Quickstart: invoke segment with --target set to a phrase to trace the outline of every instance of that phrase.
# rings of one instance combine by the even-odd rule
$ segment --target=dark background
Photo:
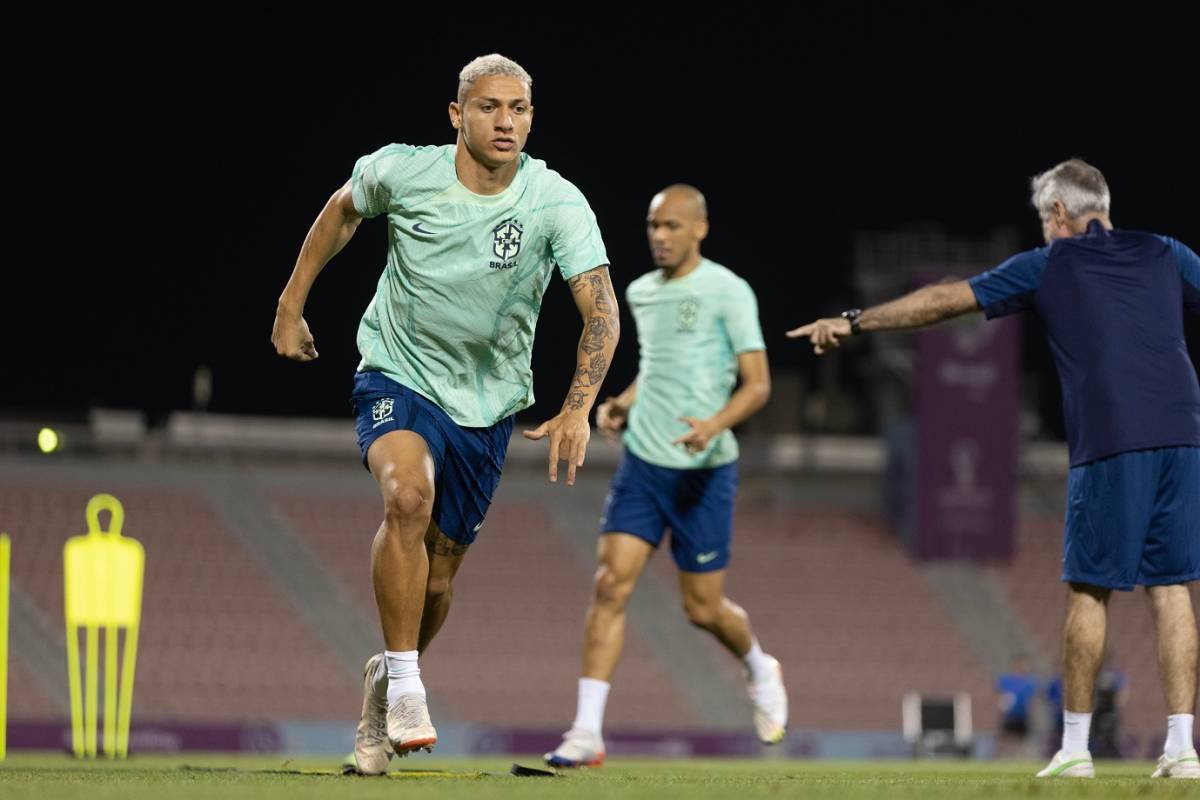
[[[518,60],[533,74],[536,119],[527,149],[580,187],[600,219],[618,292],[650,266],[642,225],[653,192],[673,181],[693,182],[708,195],[713,228],[704,253],[743,274],[757,290],[773,370],[812,373],[816,362],[807,348],[783,339],[784,329],[856,303],[849,271],[853,233],[934,223],[955,236],[984,235],[997,226],[1016,226],[1024,248],[1041,244],[1039,222],[1028,202],[1028,177],[1072,155],[1086,158],[1106,172],[1117,226],[1152,229],[1200,247],[1191,57],[1168,42],[1172,19],[1111,19],[1074,10],[1079,19],[1021,18],[1013,12],[941,13],[868,7],[769,12],[734,8],[634,15],[598,7],[434,9],[256,7],[227,17],[94,13],[47,9],[28,19],[11,18],[3,37],[7,259],[1,277],[5,354],[0,383],[0,417],[79,418],[93,405],[143,409],[158,423],[173,409],[190,408],[192,377],[199,364],[214,371],[212,411],[296,415],[347,415],[356,326],[384,263],[385,222],[369,221],[319,278],[305,311],[322,358],[304,366],[276,358],[269,341],[274,305],[309,225],[360,156],[392,141],[422,144],[453,141],[446,113],[460,67],[476,55],[496,51]],[[571,374],[580,322],[564,285],[555,279],[543,308],[534,360],[536,404],[527,420],[556,413]],[[1056,396],[1057,382],[1035,324],[1026,327],[1026,368]],[[619,392],[637,370],[633,326],[628,324],[605,393]]]

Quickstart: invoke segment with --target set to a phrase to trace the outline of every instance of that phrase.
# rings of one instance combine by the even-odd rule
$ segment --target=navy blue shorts
[[[671,534],[671,553],[679,569],[686,572],[709,572],[723,569],[729,564],[738,476],[737,462],[710,469],[676,469],[657,466],[642,460],[626,449],[611,483],[600,522],[600,533],[627,533],[638,537],[657,547],[669,527]]]
[[[356,429],[364,466],[368,466],[367,452],[374,441],[388,432],[403,430],[415,432],[424,439],[435,464],[433,521],[443,534],[458,543],[469,546],[476,538],[498,484],[513,425],[511,416],[487,428],[470,428],[459,426],[435,403],[377,371],[356,372],[351,400],[357,418]]]
[[[1128,452],[1069,469],[1062,580],[1121,590],[1131,590],[1135,585],[1152,586],[1184,583],[1200,578],[1200,447],[1174,447]]]

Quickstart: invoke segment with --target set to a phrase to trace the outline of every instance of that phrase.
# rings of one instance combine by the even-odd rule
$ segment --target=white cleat
[[[403,757],[414,750],[423,749],[430,753],[437,742],[437,735],[429,716],[426,698],[423,694],[410,693],[403,694],[388,707],[386,727],[388,740],[397,755]]]
[[[365,664],[363,685],[364,697],[361,715],[356,732],[353,756],[355,771],[363,775],[381,775],[386,773],[393,754],[393,750],[387,736],[387,711],[386,692],[376,692],[377,673],[385,656],[381,653],[373,655]]]
[[[753,720],[757,736],[763,744],[771,745],[779,743],[785,736],[788,717],[788,696],[783,682],[781,666],[778,660],[770,656],[765,656],[771,661],[768,675],[756,681],[747,676],[748,682],[747,690],[754,707]]]
[[[563,737],[563,741],[557,749],[544,755],[544,759],[547,764],[554,767],[567,768],[600,766],[604,763],[606,756],[604,745],[600,735],[572,727]]]
[[[1036,777],[1042,778],[1053,777],[1086,778],[1095,778],[1093,759],[1089,751],[1081,751],[1068,754],[1060,749],[1054,756],[1046,768],[1037,773]]]
[[[1151,778],[1163,778],[1196,779],[1200,778],[1200,758],[1195,749],[1183,752],[1175,759],[1165,754],[1161,755],[1158,761],[1156,770],[1152,773]]]

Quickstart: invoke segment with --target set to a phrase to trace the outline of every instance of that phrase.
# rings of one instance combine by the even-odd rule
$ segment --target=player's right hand
[[[626,424],[628,413],[628,409],[622,406],[615,397],[608,397],[598,408],[596,414],[596,425],[603,435],[610,439],[615,439],[617,435]]]
[[[568,462],[567,485],[573,487],[577,468],[582,467],[585,459],[586,449],[591,433],[586,411],[564,410],[537,428],[523,431],[524,438],[535,441],[548,438],[550,446],[549,452],[548,477],[551,482],[557,482],[559,460]]]
[[[281,309],[276,313],[271,339],[277,354],[293,360],[304,362],[311,361],[318,357],[313,337],[306,322],[302,316],[289,314]]]

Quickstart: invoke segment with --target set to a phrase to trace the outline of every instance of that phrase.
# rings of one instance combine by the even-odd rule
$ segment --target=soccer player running
[[[606,758],[601,729],[610,681],[623,647],[627,602],[645,566],[668,528],[687,618],[708,632],[746,664],[757,733],[764,743],[777,743],[785,735],[787,699],[778,662],[759,648],[745,611],[723,594],[729,560],[737,476],[738,445],[730,429],[762,407],[770,393],[768,363],[751,286],[727,268],[702,257],[700,247],[709,230],[704,196],[692,186],[674,185],[656,195],[650,205],[646,228],[656,269],[632,281],[625,295],[639,332],[639,371],[634,383],[616,398],[608,398],[597,410],[597,427],[611,437],[624,428],[625,453],[612,482],[600,522],[599,561],[586,622],[576,718],[559,747],[544,757],[551,766],[598,766]],[[732,391],[740,374],[742,386]]]
[[[1112,228],[1109,189],[1100,171],[1081,160],[1069,160],[1032,179],[1032,202],[1041,217],[1046,246],[1019,254],[970,280],[933,285],[865,311],[853,310],[791,330],[789,337],[808,337],[818,355],[860,332],[919,327],[981,309],[989,319],[1032,308],[1042,319],[1062,383],[1070,458],[1062,578],[1069,586],[1064,635],[1064,724],[1061,748],[1038,777],[1093,777],[1094,768],[1088,745],[1094,686],[1105,648],[1107,603],[1112,591],[1144,586],[1157,636],[1160,672],[1169,713],[1166,742],[1153,777],[1198,778],[1200,767],[1192,738],[1197,666],[1197,626],[1187,584],[1200,576],[1200,386],[1185,343],[1183,312],[1200,313],[1200,257],[1171,237]]]
[[[447,617],[455,574],[479,530],[498,484],[515,414],[533,402],[530,364],[533,332],[543,295],[555,268],[568,282],[584,322],[574,378],[560,413],[524,436],[549,440],[549,480],[557,481],[559,460],[567,461],[566,483],[573,484],[590,436],[589,414],[619,336],[619,318],[604,246],[593,214],[579,189],[523,151],[533,115],[530,75],[515,62],[495,54],[474,59],[460,73],[456,100],[449,105],[450,123],[458,133],[455,145],[417,147],[394,143],[358,160],[349,181],[335,192],[310,229],[278,306],[271,338],[279,354],[302,362],[318,355],[302,311],[309,291],[320,270],[350,239],[362,219],[386,214],[389,228],[387,263],[358,329],[359,363],[352,395],[363,462],[380,485],[384,513],[371,550],[371,572],[386,650],[367,661],[364,677],[364,703],[355,743],[355,764],[361,774],[385,773],[390,757],[437,743],[417,662]]]

